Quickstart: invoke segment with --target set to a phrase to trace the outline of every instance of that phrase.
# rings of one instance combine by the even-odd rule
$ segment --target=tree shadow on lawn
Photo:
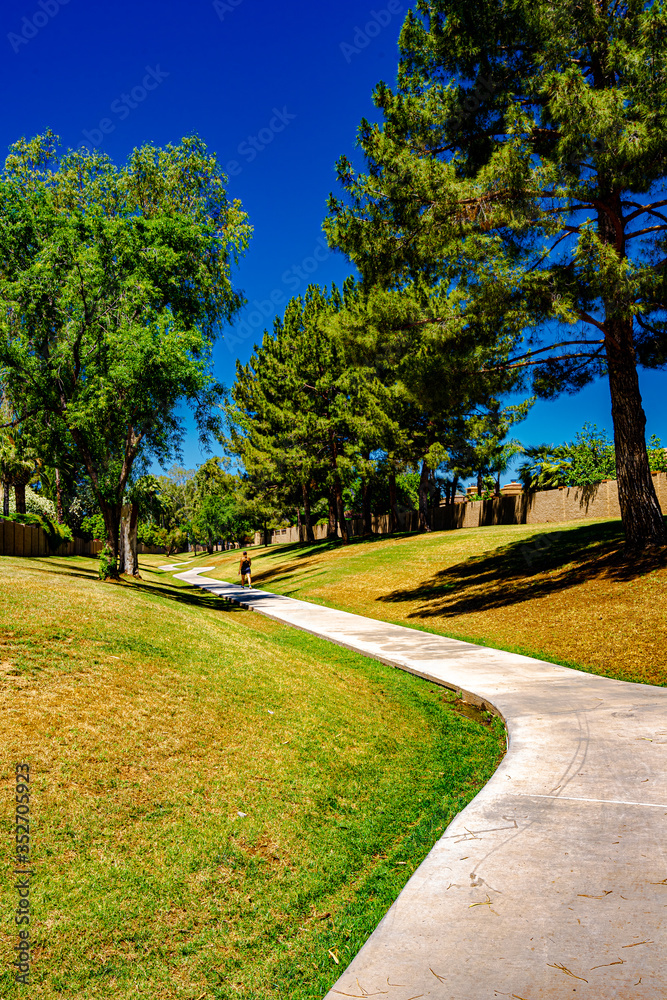
[[[431,579],[412,589],[397,590],[376,599],[381,602],[394,603],[424,601],[429,603],[408,614],[409,618],[454,617],[463,614],[500,608],[547,596],[594,580],[618,582],[628,582],[667,566],[667,548],[630,560],[623,551],[624,538],[621,522],[617,521],[583,525],[573,529],[537,532],[493,551],[467,560],[440,571]]]
[[[100,586],[113,587],[147,593],[180,603],[200,608],[205,608],[232,613],[244,612],[242,608],[225,601],[219,597],[186,584],[182,589],[166,582],[162,585],[149,583],[144,580],[122,575],[120,581],[99,581],[96,569],[87,570],[79,566],[76,571],[56,563],[35,566],[35,562],[43,563],[41,559],[32,561],[30,568],[35,572],[77,578],[99,582]],[[154,572],[150,567],[143,567],[147,572]]]
[[[258,574],[253,574],[253,585],[261,589],[262,585],[290,584],[295,583],[297,592],[304,583],[313,583],[316,576],[326,576],[326,568],[321,568],[317,573],[318,563],[308,569],[307,562],[298,566],[286,566],[282,565]],[[286,596],[295,591],[286,592]]]
[[[221,597],[202,590],[198,588],[189,589],[189,587],[179,588],[167,584],[163,585],[147,583],[143,580],[135,580],[130,577],[121,579],[121,587],[153,595],[182,604],[186,604],[195,607],[223,611],[229,613],[242,613],[244,609],[232,604]]]
[[[75,568],[71,568],[60,561],[62,559],[80,557],[29,557],[26,561],[26,569],[35,572],[53,575],[58,575],[89,580],[99,579],[96,567],[86,568],[77,563]]]
[[[343,546],[340,538],[335,542],[323,540],[312,543],[291,543],[280,546],[280,556],[286,556],[291,560],[286,563],[280,563],[264,569],[258,569],[253,572],[253,580],[256,586],[263,584],[288,583],[297,575],[299,583],[311,577],[320,564],[317,558],[322,552],[343,549],[349,551],[352,546],[360,546],[388,540],[400,540],[419,534],[418,532],[398,532],[391,535],[356,536],[351,539],[347,546]],[[322,567],[320,575],[327,575],[326,567]],[[308,563],[314,561],[313,569],[308,569]],[[295,558],[301,561],[297,564],[293,563]],[[273,554],[277,554],[274,547]],[[290,596],[291,591],[285,595]],[[271,554],[270,548],[267,554]]]
[[[253,547],[253,557],[258,557],[264,554],[268,555],[275,554],[279,548],[280,553],[293,558],[306,559],[313,555],[345,548],[349,550],[353,546],[367,545],[390,540],[399,540],[421,534],[414,532],[396,532],[392,534],[376,534],[365,536],[352,536],[345,547],[341,538],[335,540],[321,539],[311,542],[302,542],[280,543],[274,544],[267,547],[263,546]]]

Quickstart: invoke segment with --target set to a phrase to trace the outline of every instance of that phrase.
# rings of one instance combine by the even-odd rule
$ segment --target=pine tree
[[[312,284],[304,296],[290,300],[283,319],[275,321],[273,334],[266,334],[247,365],[239,365],[228,412],[232,433],[232,448],[241,456],[249,476],[269,477],[287,505],[307,500],[312,485],[330,496],[344,543],[349,538],[342,492],[365,467],[370,451],[376,447],[389,420],[383,402],[387,392],[370,369],[350,363],[343,342],[329,322],[353,296],[353,285],[348,281],[342,293],[334,286],[329,293]]]
[[[438,319],[456,341],[471,340],[484,349],[502,345],[508,354],[484,362],[483,370],[519,374],[543,398],[577,390],[596,377],[607,376],[610,387],[620,506],[629,551],[667,543],[667,535],[650,474],[638,369],[664,367],[667,362],[666,270],[667,228],[665,173],[667,162],[667,16],[660,3],[527,0],[508,5],[488,0],[420,0],[403,25],[397,87],[378,86],[374,98],[384,117],[382,126],[362,122],[359,140],[370,169],[357,176],[347,158],[339,161],[339,176],[348,197],[330,200],[329,243],[345,252],[360,270],[367,286],[421,289],[425,300],[440,305]]]

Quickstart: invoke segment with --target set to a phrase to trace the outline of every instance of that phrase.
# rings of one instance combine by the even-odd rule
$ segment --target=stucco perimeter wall
[[[475,527],[496,524],[543,524],[603,518],[620,518],[617,481],[610,480],[593,486],[572,488],[561,488],[462,504],[441,508],[436,515],[436,527]],[[654,473],[653,481],[662,511],[667,514],[667,473]]]
[[[505,524],[543,524],[603,518],[620,518],[617,481],[611,480],[593,486],[578,488],[561,488],[527,494],[523,493],[480,501],[450,504],[437,508],[433,513],[433,529],[447,530]],[[292,527],[271,533],[270,544],[306,541],[305,528]],[[654,473],[653,480],[661,509],[667,515],[667,473]],[[413,531],[418,529],[418,516],[416,512],[407,512],[399,515],[400,531]],[[381,535],[390,533],[389,515],[373,516],[373,532]],[[352,518],[349,525],[352,535],[363,535],[363,521],[359,518]],[[315,540],[326,538],[327,524],[314,526]],[[263,543],[259,532],[255,536],[255,545]]]

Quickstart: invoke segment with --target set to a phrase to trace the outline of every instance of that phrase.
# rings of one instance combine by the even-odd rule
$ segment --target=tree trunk
[[[118,572],[136,577],[140,577],[138,566],[137,541],[138,517],[138,504],[125,504],[122,509],[120,522]]]
[[[334,481],[334,485],[333,489],[335,501],[338,523],[340,527],[341,537],[343,544],[349,544],[349,534],[344,509],[344,504],[342,487],[339,479],[336,477]]]
[[[328,517],[327,536],[327,540],[337,540],[337,521],[335,504],[331,494],[328,499]]]
[[[667,545],[667,532],[651,475],[645,439],[646,420],[639,386],[632,332],[632,321],[606,322],[606,347],[612,407],[619,500],[627,550],[638,553],[648,547]]]
[[[440,494],[436,482],[434,469],[430,469],[429,472],[430,496],[430,525],[432,529],[435,523],[436,513],[440,500]]]
[[[301,509],[299,505],[297,508],[297,521],[298,539],[300,543],[303,539],[302,538],[302,526]]]
[[[667,544],[667,533],[651,476],[645,440],[646,420],[642,404],[633,337],[633,319],[627,302],[627,319],[618,318],[619,301],[605,301],[605,348],[612,407],[619,501],[627,548],[631,552],[640,552],[644,549]],[[625,225],[620,192],[612,191],[610,182],[605,196],[598,207],[597,218],[599,237],[622,259],[626,258]]]
[[[3,484],[3,513],[5,517],[9,517],[10,490],[9,482],[5,481]]]
[[[101,509],[104,519],[106,534],[106,544],[110,551],[110,577],[114,578],[118,578],[119,533],[122,504],[114,504],[104,500],[100,502]]]
[[[264,521],[263,524],[263,532],[264,546],[267,547],[269,545],[267,528],[266,521]]]
[[[422,465],[418,492],[419,502],[419,526],[420,530],[431,531],[429,504],[429,468],[424,458]]]
[[[364,536],[369,536],[373,534],[372,525],[371,498],[370,491],[370,485],[367,478],[362,479],[362,503],[363,525]]]
[[[56,507],[56,515],[58,524],[62,525],[64,523],[62,497],[62,486],[59,468],[55,467],[55,472]]]
[[[345,516],[342,489],[337,467],[338,444],[332,426],[329,430],[329,461],[332,477],[332,484],[329,505],[329,529],[327,538],[331,538],[332,518],[332,505],[334,508],[340,530],[343,544],[348,544],[349,538]],[[334,538],[338,536],[336,531]]]
[[[390,522],[390,533],[398,531],[400,527],[397,505],[397,498],[396,477],[393,468],[389,474],[388,478],[389,492]]]
[[[495,494],[498,498],[500,495],[501,490],[500,485],[501,475],[499,471],[496,479],[495,490]]]
[[[24,515],[26,514],[26,490],[25,483],[15,483],[14,486],[15,497],[16,513]]]
[[[477,493],[480,497],[483,493],[483,474],[480,470],[477,474]]]
[[[309,492],[307,484],[303,483],[302,486],[303,501],[306,530],[306,540],[310,543],[314,543],[315,539],[312,524],[310,503]]]

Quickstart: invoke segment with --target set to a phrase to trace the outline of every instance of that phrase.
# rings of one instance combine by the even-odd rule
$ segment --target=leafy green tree
[[[524,417],[530,401],[517,407],[502,408],[497,404],[482,412],[473,414],[457,428],[458,435],[453,437],[448,467],[459,478],[475,477],[478,496],[492,489],[498,496],[500,492],[500,476],[506,469],[514,456],[523,450],[517,439],[507,439],[510,428]]]
[[[126,492],[124,504],[122,508],[118,565],[119,572],[138,577],[139,575],[137,542],[140,517],[153,514],[160,507],[159,496],[160,485],[156,477],[152,475],[144,475],[133,480]]]
[[[10,489],[14,488],[15,500],[15,510],[17,514],[26,514],[26,488],[36,472],[36,455],[30,443],[26,443],[25,438],[16,424],[14,411],[7,397],[3,395],[0,399],[0,481],[3,486],[3,515],[8,516],[10,512]]]
[[[656,435],[652,435],[650,441],[650,446],[648,451],[650,467],[652,472],[658,472],[667,473],[667,448],[662,447],[660,438]]]
[[[157,515],[157,520],[160,527],[170,530],[183,526],[192,517],[196,469],[188,470],[174,464],[167,473],[158,476],[160,504],[160,509]]]
[[[604,429],[600,432],[594,424],[586,423],[571,443],[558,446],[543,445],[525,448],[526,459],[520,468],[519,475],[525,489],[548,489],[563,486],[586,486],[617,477],[614,448]]]
[[[16,409],[15,424],[37,421],[41,429],[40,451],[45,459],[63,438],[84,466],[104,518],[112,575],[116,572],[120,516],[124,495],[136,462],[165,461],[178,447],[184,429],[178,408],[185,401],[190,407],[203,440],[218,426],[212,414],[220,392],[211,371],[211,350],[222,321],[231,319],[243,301],[232,285],[231,270],[248,243],[250,229],[240,203],[227,200],[224,173],[197,136],[160,149],[148,145],[134,151],[125,165],[117,168],[104,154],[79,149],[59,155],[55,136],[49,133],[29,141],[21,140],[12,147],[0,180],[0,365],[2,382]]]
[[[225,541],[242,541],[251,531],[250,518],[246,512],[239,478],[226,470],[220,458],[215,457],[206,461],[195,473],[194,484],[193,508],[190,526],[196,540],[206,545],[208,551],[212,552],[216,542],[221,539]]]
[[[401,36],[397,88],[380,83],[373,97],[385,120],[379,125],[362,122],[359,139],[369,170],[358,175],[345,157],[338,164],[346,199],[332,198],[327,229],[331,245],[344,251],[360,270],[368,286],[421,288],[426,302],[439,301],[439,323],[456,338],[487,346],[504,342],[509,355],[496,361],[495,368],[523,376],[543,398],[575,390],[598,376],[609,378],[621,512],[629,550],[665,544],[667,536],[650,474],[638,373],[640,366],[659,368],[667,363],[666,265],[667,219],[664,188],[667,157],[667,15],[659,2],[553,4],[550,0],[524,0],[504,6],[488,0],[419,0],[407,16]]]
[[[343,490],[368,466],[370,452],[377,444],[388,421],[385,389],[371,369],[351,363],[346,354],[343,342],[329,322],[353,295],[353,283],[348,282],[341,293],[335,286],[329,292],[311,284],[304,297],[290,300],[283,319],[275,322],[273,334],[267,333],[248,364],[239,366],[228,409],[233,449],[243,460],[250,482],[263,482],[265,490],[272,484],[276,504],[291,509],[303,499],[308,512],[310,484],[322,487],[331,495],[344,544],[348,539]]]
[[[525,417],[532,400],[503,409],[496,395],[512,386],[516,378],[498,370],[498,364],[506,355],[506,340],[500,339],[479,345],[469,336],[459,336],[458,326],[443,324],[438,317],[441,295],[437,289],[430,296],[413,285],[392,291],[375,284],[364,294],[358,294],[336,319],[336,325],[355,363],[371,367],[386,389],[386,408],[392,419],[385,423],[382,442],[394,480],[390,485],[390,506],[394,505],[395,475],[405,467],[420,469],[418,510],[421,529],[430,530],[429,496],[435,492],[434,471],[445,463],[460,476],[483,472],[498,452],[510,425]]]
[[[563,486],[581,487],[595,484],[607,479],[616,479],[616,455],[614,447],[605,430],[599,431],[595,424],[585,423],[572,442],[560,446],[543,445],[524,448],[526,458],[518,472],[525,489],[548,489]],[[648,454],[651,471],[667,471],[667,455],[656,435],[652,435]]]

